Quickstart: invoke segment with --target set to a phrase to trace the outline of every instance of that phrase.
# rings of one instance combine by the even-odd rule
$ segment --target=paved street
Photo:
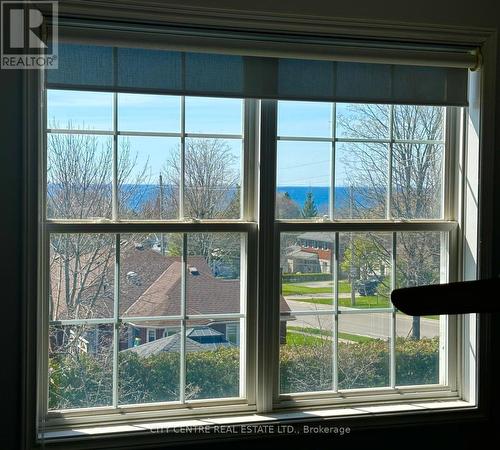
[[[367,314],[340,314],[339,319],[339,332],[346,333],[355,334],[377,338],[388,338],[390,331],[390,314],[380,313],[369,314],[369,309],[366,309]],[[332,316],[301,316],[288,323],[293,326],[319,328],[326,330],[332,330]],[[300,302],[292,300],[287,297],[287,302],[292,311],[318,311],[331,309],[331,305],[323,305],[304,302]],[[425,318],[421,318],[421,337],[434,337],[439,335],[439,321]],[[398,313],[396,320],[396,332],[398,336],[407,336],[411,334],[412,318]],[[341,306],[340,311],[351,309],[342,307]]]

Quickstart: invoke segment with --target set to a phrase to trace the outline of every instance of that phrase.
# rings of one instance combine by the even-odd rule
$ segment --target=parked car
[[[372,279],[365,280],[361,280],[357,282],[357,287],[358,293],[362,296],[371,296],[376,294],[377,293],[377,289],[380,282],[377,278],[370,278]]]

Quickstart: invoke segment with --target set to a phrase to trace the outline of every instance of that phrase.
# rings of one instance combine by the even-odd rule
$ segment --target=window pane
[[[333,386],[333,342],[332,338],[333,322],[333,315],[305,315],[289,320],[289,316],[282,316],[280,324],[280,394],[321,391],[331,390]]]
[[[434,384],[439,382],[440,320],[445,320],[445,316],[410,317],[398,311],[396,323],[397,340],[396,345],[396,384],[401,385],[428,384]],[[446,280],[445,268],[441,266],[441,257],[445,242],[445,235],[438,232],[408,232],[397,234],[396,265],[396,281],[397,287],[407,287],[432,284],[436,284]]]
[[[340,233],[339,244],[339,308],[344,309],[392,308],[389,296],[391,288],[391,259],[392,235],[387,233]]]
[[[317,137],[332,138],[331,128],[332,120],[332,103],[326,103],[304,102],[288,101],[278,101],[278,136],[313,137]]]
[[[311,219],[329,214],[329,205],[331,170],[331,143],[288,141],[279,141],[277,147],[277,181],[276,216],[280,219],[292,219],[296,218]]]
[[[137,136],[127,137],[120,136],[118,140],[118,154],[119,162],[118,180],[120,199],[120,217],[132,219],[148,219],[152,220],[165,219],[176,219],[178,215],[180,171],[180,152],[179,148],[180,140],[175,138]]]
[[[49,386],[49,410],[110,406],[112,402],[112,385],[113,338],[112,325],[99,325],[85,326],[81,325],[63,326],[49,326],[49,372],[48,376]]]
[[[280,253],[281,283],[280,312],[283,315],[290,314],[294,311],[333,310],[333,277],[332,273],[333,251],[335,240],[335,234],[324,232],[304,232],[302,233],[281,233],[281,246]]]
[[[394,105],[394,139],[401,140],[444,140],[444,126],[445,108],[441,107],[431,106],[403,105]]]
[[[388,105],[372,104],[356,104],[336,103],[336,137],[341,138],[368,139],[388,139],[390,136],[390,108]]]
[[[242,140],[229,140],[204,138],[202,139],[187,139],[185,153],[185,216],[200,219],[226,219],[230,218],[235,219],[240,217],[242,177],[241,171],[242,159]],[[171,166],[175,173],[175,166]],[[173,179],[169,172],[169,179]]]
[[[238,336],[242,335],[244,328],[244,319],[230,319],[222,321],[205,320],[200,319],[187,322],[186,331],[186,400],[238,397],[244,392],[240,386],[245,381],[241,374],[241,368],[244,363],[242,359],[243,354],[240,350],[244,344],[242,338],[235,342],[230,342],[228,334],[228,327],[232,326],[237,328]]]
[[[389,343],[391,314],[379,313],[340,314],[338,324],[338,335],[339,339],[338,360],[339,389],[373,388],[387,386],[389,385],[389,364],[390,358]]]
[[[187,247],[188,256],[187,261],[186,287],[187,297],[187,315],[208,314],[223,314],[244,312],[245,287],[241,283],[240,277],[241,257],[241,251],[244,235],[237,233],[189,233]]]
[[[192,97],[186,97],[185,101],[186,117],[186,132],[191,133],[220,134],[242,134],[243,103],[242,99],[218,98]]]
[[[85,319],[108,318],[113,317],[114,292],[113,288],[115,252],[114,243],[114,235],[96,234],[52,234],[50,238],[49,268],[50,272],[49,303],[51,320]]]
[[[335,218],[349,218],[378,219],[386,217],[388,160],[389,152],[387,144],[351,142],[347,143],[337,143],[336,152],[335,175]]]
[[[182,238],[180,234],[167,233],[131,234],[121,235],[120,254],[120,314],[125,318],[138,317],[172,316],[181,314],[181,289],[182,267],[181,260]],[[143,338],[142,343],[146,342]]]
[[[442,217],[442,190],[444,145],[430,144],[396,143],[393,147],[393,182],[391,205],[391,212],[394,218],[419,219],[437,219]]]
[[[176,96],[151,95],[137,94],[128,94],[120,93],[118,96],[118,131],[169,132],[180,133],[180,97]]]
[[[113,115],[112,111],[113,99],[113,94],[108,92],[71,91],[61,90],[47,90],[47,128],[58,129],[89,130],[112,130],[112,121]]]
[[[180,371],[180,358],[181,338],[179,321],[154,321],[149,322],[124,323],[120,329],[119,378],[119,404],[134,404],[175,401],[179,401]]]
[[[47,138],[47,217],[51,219],[80,219],[107,218],[111,217],[112,181],[112,141],[110,137],[78,134],[49,134]]]

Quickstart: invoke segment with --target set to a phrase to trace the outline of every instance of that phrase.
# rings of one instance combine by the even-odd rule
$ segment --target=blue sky
[[[278,141],[278,167],[277,182],[278,186],[328,186],[330,177],[331,163],[331,144],[322,142],[297,141]],[[61,128],[71,127],[108,131],[112,129],[112,93],[66,91],[50,90],[48,94],[48,114],[49,128],[55,123]],[[118,127],[119,131],[180,132],[180,97],[174,96],[131,94],[118,94]],[[242,117],[243,105],[240,99],[230,99],[194,97],[186,97],[186,132],[218,134],[242,134]],[[278,132],[279,136],[304,137],[332,137],[332,105],[327,103],[283,101],[278,104]],[[171,153],[178,150],[179,138],[157,137],[129,137],[132,154],[137,153],[137,171],[141,170],[149,162],[148,174],[152,180],[157,179],[159,173]],[[237,139],[226,139],[234,154],[241,158],[242,141]],[[345,175],[345,168],[337,159],[336,170],[337,185],[342,185]],[[346,105],[337,104],[337,113],[347,114]],[[337,128],[337,135],[343,135],[342,130]]]

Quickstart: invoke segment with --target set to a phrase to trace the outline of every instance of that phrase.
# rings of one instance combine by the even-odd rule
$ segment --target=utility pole
[[[351,261],[350,268],[351,290],[351,305],[353,308],[356,304],[355,279],[355,263],[354,259],[355,257],[354,238],[354,234],[350,232],[350,243]],[[350,219],[353,215],[354,204],[353,206],[354,201],[353,196],[353,188],[351,184],[349,187],[349,201]]]

